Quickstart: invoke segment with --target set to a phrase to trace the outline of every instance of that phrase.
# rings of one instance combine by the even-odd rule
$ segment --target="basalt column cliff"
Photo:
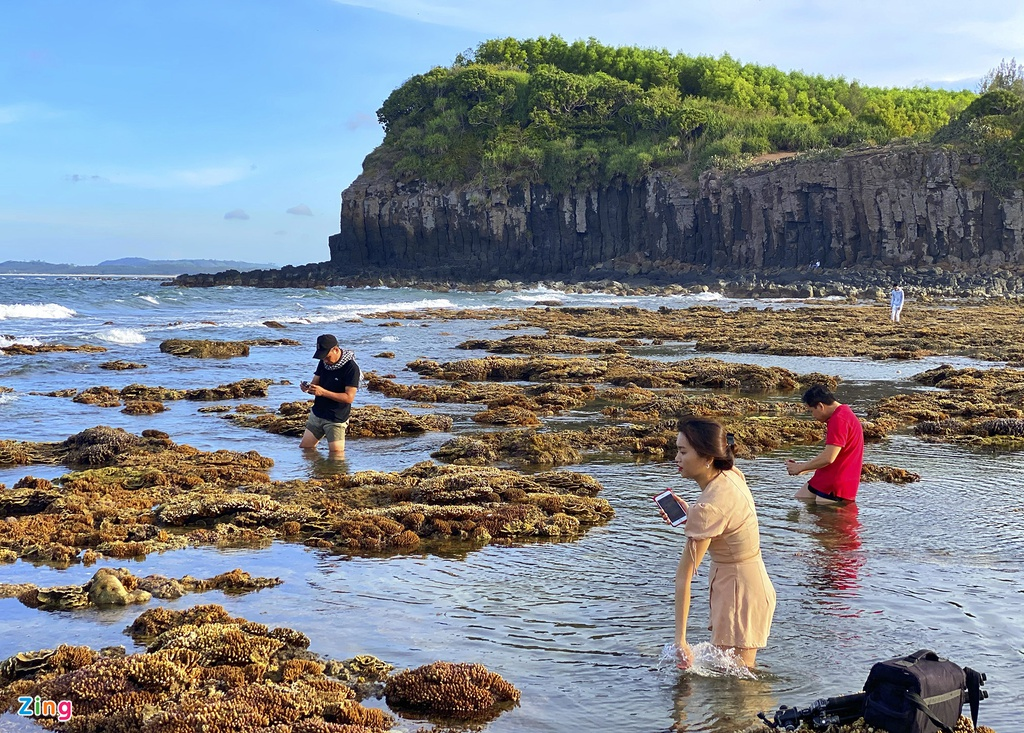
[[[621,274],[668,278],[696,269],[708,272],[755,272],[783,268],[801,268],[818,263],[824,268],[948,265],[969,270],[1024,268],[1024,196],[1020,190],[1000,196],[975,181],[976,159],[930,145],[864,151],[826,159],[793,159],[739,173],[704,173],[697,185],[686,184],[670,171],[657,171],[635,185],[619,180],[603,188],[556,193],[544,185],[487,188],[480,186],[443,187],[397,182],[380,173],[361,175],[342,195],[341,232],[330,239],[331,262],[339,271],[352,273],[376,271],[460,280],[504,278],[593,278]]]

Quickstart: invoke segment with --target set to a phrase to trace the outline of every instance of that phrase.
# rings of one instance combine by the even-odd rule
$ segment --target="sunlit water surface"
[[[617,517],[576,541],[491,547],[451,557],[418,554],[384,558],[338,556],[283,542],[261,550],[188,549],[125,563],[137,574],[210,576],[239,566],[255,575],[280,576],[284,585],[239,597],[211,592],[162,603],[174,609],[212,601],[254,621],[297,628],[312,638],[314,651],[338,659],[368,652],[403,668],[440,660],[481,662],[522,690],[522,705],[486,726],[488,731],[661,730],[732,732],[753,724],[757,712],[859,690],[873,661],[927,648],[987,673],[991,698],[982,705],[981,721],[1003,732],[1015,730],[1024,712],[1024,569],[1023,463],[1019,456],[978,453],[898,435],[867,448],[866,460],[918,471],[923,479],[913,485],[865,484],[856,509],[810,509],[791,498],[799,480],[786,476],[783,459],[814,455],[812,446],[740,463],[758,502],[765,562],[779,594],[769,647],[759,654],[757,676],[680,673],[662,655],[672,636],[673,575],[684,540],[681,531],[662,524],[649,498],[665,486],[693,499],[697,486],[680,482],[671,464],[639,464],[604,455],[575,467],[600,479]],[[311,347],[318,333],[331,332],[356,353],[360,366],[411,383],[420,379],[402,366],[419,356],[442,361],[481,355],[454,348],[468,338],[503,338],[494,321],[406,321],[404,327],[381,328],[378,320],[351,321],[374,311],[436,307],[523,307],[555,296],[567,305],[634,305],[650,309],[708,303],[727,308],[768,303],[706,296],[625,298],[550,293],[444,294],[411,290],[326,290],[176,289],[151,281],[0,276],[0,342],[102,344],[107,353],[0,357],[0,384],[15,390],[0,397],[0,439],[57,440],[96,424],[167,431],[175,441],[206,449],[256,450],[276,460],[271,477],[281,479],[366,470],[400,470],[424,459],[451,435],[350,442],[344,463],[304,457],[294,439],[240,428],[214,415],[196,413],[198,403],[175,402],[161,415],[137,416],[26,392],[134,383],[179,388],[208,387],[254,376],[297,383],[312,371]],[[29,610],[14,599],[0,600],[0,659],[20,651],[70,643],[135,647],[122,631],[144,607],[52,613]],[[962,358],[901,362],[726,354],[723,359],[841,375],[841,397],[859,412],[880,396],[919,388],[908,377],[941,363],[978,364]],[[248,339],[293,338],[304,346],[253,348],[248,358],[222,361],[180,359],[157,351],[164,338]],[[43,586],[85,582],[97,569],[77,565],[61,571],[20,562],[0,567],[0,582],[33,582]],[[707,641],[706,565],[695,582],[690,639]],[[689,343],[632,349],[645,358],[680,359],[695,355]],[[26,474],[51,478],[66,472],[58,466],[0,470],[0,481],[9,486]],[[455,417],[454,432],[478,429],[469,406],[442,405],[435,408]],[[274,384],[265,400],[245,400],[273,407],[301,396],[293,385]],[[145,370],[111,373],[97,364],[117,358],[146,363]],[[424,409],[361,390],[358,403]],[[554,427],[586,424],[585,411],[552,421]],[[0,729],[23,729],[24,722],[10,715],[0,718]],[[405,720],[399,727],[412,732],[421,721]],[[280,321],[287,329],[267,329],[266,320]]]

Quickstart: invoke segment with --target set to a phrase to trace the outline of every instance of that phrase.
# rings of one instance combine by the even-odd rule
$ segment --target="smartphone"
[[[301,391],[305,392],[308,391],[308,390],[310,386],[310,382],[306,381],[301,381],[300,383],[300,387]]]
[[[652,498],[667,515],[672,526],[678,526],[684,524],[687,519],[687,515],[681,504],[677,501],[675,496],[671,490],[666,490]]]

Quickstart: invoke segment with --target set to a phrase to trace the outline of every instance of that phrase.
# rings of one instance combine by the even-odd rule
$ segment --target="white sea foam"
[[[756,675],[746,666],[742,662],[733,650],[725,650],[705,642],[691,645],[694,658],[691,666],[684,671],[690,674],[705,677],[715,677],[730,676],[745,679],[757,679]],[[659,670],[666,670],[677,671],[676,663],[678,658],[677,651],[678,647],[674,644],[666,644],[659,657],[658,666]]]
[[[76,311],[54,303],[38,304],[0,304],[0,321],[11,318],[30,319],[61,319],[70,318],[76,316]]]
[[[399,337],[391,336],[386,336],[379,339],[383,342],[392,343],[396,343],[400,341]]]
[[[711,301],[720,300],[724,297],[721,293],[710,291],[706,292],[698,293],[691,296],[694,299],[700,301]]]
[[[37,346],[41,345],[42,342],[38,339],[30,337],[23,337],[7,338],[3,336],[0,336],[0,348],[6,348],[15,344]]]
[[[124,344],[135,344],[144,343],[146,339],[145,335],[139,331],[133,329],[117,328],[113,328],[93,334],[93,338],[111,343]]]
[[[159,305],[160,303],[156,297],[147,295],[140,295],[138,298],[154,305]]]

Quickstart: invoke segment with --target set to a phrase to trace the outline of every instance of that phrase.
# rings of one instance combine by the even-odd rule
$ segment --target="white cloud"
[[[299,204],[290,208],[286,210],[286,213],[295,215],[308,216],[313,216],[313,212],[311,210],[307,205],[303,204]]]
[[[565,0],[557,4],[544,0],[519,0],[515,3],[486,0],[334,0],[340,4],[368,8],[422,22],[471,30],[489,37],[533,37],[557,34],[568,40],[593,37],[606,44],[662,48],[691,55],[728,53],[742,61],[850,78],[877,85],[911,85],[915,79],[960,79],[980,76],[1003,58],[1021,54],[1020,38],[1024,37],[1024,11],[1019,4],[998,0],[976,0],[966,8],[960,0],[863,0],[843,3],[832,0],[720,0],[715,3],[691,0],[635,0],[626,7],[618,0]]]
[[[178,188],[207,188],[216,187],[239,181],[249,176],[255,168],[246,163],[226,166],[219,166],[158,172],[123,172],[113,173],[107,176],[112,183],[143,188],[163,189]]]
[[[249,220],[250,216],[242,209],[235,209],[225,213],[224,218],[226,220]]]

